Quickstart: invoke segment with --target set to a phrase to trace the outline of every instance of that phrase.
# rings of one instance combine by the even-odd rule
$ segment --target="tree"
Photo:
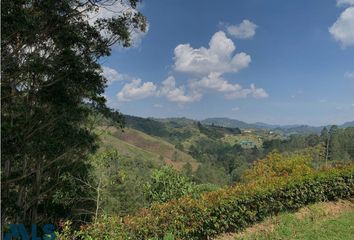
[[[306,139],[307,145],[311,147],[314,147],[320,143],[320,137],[316,134],[311,134],[307,136]]]
[[[2,76],[1,100],[2,140],[2,161],[1,165],[2,175],[2,210],[1,217],[2,223],[11,222],[33,223],[52,222],[69,214],[74,204],[81,204],[73,199],[82,193],[83,188],[73,186],[65,176],[69,173],[84,180],[90,167],[87,161],[88,155],[96,150],[95,135],[85,123],[86,118],[94,109],[106,115],[112,114],[119,128],[123,126],[122,116],[119,112],[112,113],[105,105],[105,100],[102,95],[107,81],[102,75],[99,59],[110,54],[110,47],[117,43],[127,47],[131,44],[130,31],[146,30],[146,19],[136,10],[137,0],[121,1],[130,9],[110,19],[98,19],[93,23],[89,21],[87,15],[94,12],[104,5],[106,1],[64,0],[60,1],[48,0],[24,0],[16,1],[4,0],[2,4],[1,46]],[[70,201],[58,193],[70,192]]]
[[[190,162],[188,162],[184,164],[182,168],[182,172],[186,177],[191,178],[193,173],[193,171],[192,166]]]
[[[209,163],[205,163],[200,165],[199,166],[194,174],[195,176],[195,182],[198,184],[210,183],[219,186],[224,186],[230,183],[230,178],[229,176],[223,167],[214,166]]]
[[[284,176],[303,175],[312,172],[313,168],[311,163],[311,159],[309,154],[282,154],[277,151],[273,151],[267,155],[264,159],[256,161],[251,168],[245,171],[242,177],[242,180],[248,182],[267,181],[271,179]]]
[[[187,178],[168,166],[164,166],[159,170],[154,170],[151,176],[151,181],[145,185],[145,193],[147,198],[149,202],[165,202],[173,199],[177,199],[188,194],[191,194],[193,191],[194,184],[187,179]]]

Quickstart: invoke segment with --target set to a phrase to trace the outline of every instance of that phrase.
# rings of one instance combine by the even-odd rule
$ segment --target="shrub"
[[[151,237],[156,237],[161,238],[168,232],[173,234],[178,239],[206,239],[217,234],[228,231],[237,231],[261,220],[270,215],[287,210],[295,210],[303,206],[314,202],[350,198],[354,196],[354,166],[344,169],[332,169],[315,172],[312,172],[306,175],[298,175],[290,177],[285,176],[276,178],[271,178],[266,182],[254,182],[208,193],[202,195],[200,199],[194,199],[190,197],[186,197],[162,204],[155,204],[149,209],[142,210],[138,214],[125,218],[125,225],[127,229],[134,237],[133,239],[147,239]]]
[[[354,164],[345,168],[327,169],[313,171],[303,175],[285,176],[269,178],[265,181],[255,181],[203,194],[197,199],[190,196],[163,203],[155,203],[148,209],[143,209],[136,214],[125,218],[123,223],[114,218],[104,219],[98,223],[90,225],[82,229],[82,236],[86,239],[134,239],[138,240],[147,239],[163,239],[168,234],[175,237],[174,239],[205,239],[227,231],[238,231],[250,225],[262,220],[266,217],[283,211],[296,210],[305,205],[321,201],[330,201],[340,199],[354,198]]]
[[[245,171],[242,177],[243,181],[249,182],[252,181],[266,181],[270,178],[286,176],[302,175],[310,172],[314,170],[311,164],[311,158],[309,154],[282,154],[276,151],[273,151],[266,156],[265,159],[260,160],[255,162],[252,168]]]
[[[145,194],[147,198],[150,202],[165,202],[173,199],[177,199],[193,192],[194,185],[189,179],[173,169],[173,168],[169,166],[165,166],[160,170],[154,170],[151,177],[151,181],[145,185]]]

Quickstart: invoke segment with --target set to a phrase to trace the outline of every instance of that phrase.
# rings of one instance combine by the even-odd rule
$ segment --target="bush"
[[[227,231],[238,231],[250,225],[262,220],[266,217],[283,211],[296,210],[305,205],[321,201],[330,201],[340,199],[354,198],[354,164],[345,168],[329,169],[324,169],[320,171],[314,171],[303,175],[285,176],[270,178],[266,181],[255,181],[203,194],[197,200],[191,196],[163,203],[155,203],[148,209],[143,209],[135,215],[126,217],[123,224],[113,219],[106,219],[102,222],[83,227],[84,239],[134,239],[138,240],[147,239],[163,239],[167,234],[172,235],[177,239],[205,239]]]
[[[173,199],[177,199],[184,196],[192,193],[193,191],[194,185],[189,179],[178,172],[169,166],[165,166],[160,170],[154,170],[151,177],[151,181],[145,185],[145,194],[149,202],[165,202]]]
[[[238,231],[271,215],[287,210],[295,210],[307,204],[323,201],[350,198],[354,196],[354,166],[344,169],[333,169],[310,173],[306,175],[301,176],[270,178],[268,182],[256,183],[254,182],[204,194],[200,199],[194,199],[187,197],[162,204],[154,204],[151,208],[140,211],[137,215],[129,217],[125,219],[125,225],[127,229],[134,237],[134,239],[148,239],[152,237],[162,238],[166,232],[172,233],[178,239],[206,239],[217,234],[228,231]]]

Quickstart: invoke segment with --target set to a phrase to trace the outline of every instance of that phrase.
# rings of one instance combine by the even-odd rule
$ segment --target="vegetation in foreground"
[[[306,167],[296,168],[295,172],[285,164],[274,165],[278,171],[267,171],[270,165],[263,162],[254,167],[257,171],[261,166],[269,174],[267,178],[263,177],[250,181],[246,184],[237,185],[233,187],[203,194],[198,199],[190,196],[180,198],[176,201],[172,200],[165,203],[153,204],[150,208],[141,210],[134,215],[126,217],[123,221],[116,217],[100,218],[95,224],[87,225],[78,232],[70,233],[70,228],[66,234],[83,237],[85,239],[139,239],[162,238],[168,234],[172,234],[177,239],[205,239],[224,232],[239,231],[269,216],[285,211],[294,211],[306,205],[317,202],[352,198],[354,194],[354,170],[352,165],[342,168],[318,170],[314,171]]]
[[[177,238],[200,239],[233,229],[240,229],[278,211],[295,209],[311,202],[353,197],[353,169],[346,165],[354,160],[354,128],[340,129],[334,126],[317,134],[292,135],[286,138],[272,136],[260,131],[255,134],[244,134],[237,128],[204,125],[198,122],[176,119],[159,121],[127,117],[128,126],[134,128],[133,135],[107,134],[106,139],[99,136],[97,129],[107,122],[119,129],[124,125],[123,114],[107,109],[103,95],[107,80],[102,75],[100,63],[102,58],[110,55],[112,44],[131,45],[131,31],[146,31],[147,21],[137,7],[138,0],[121,1],[127,5],[127,10],[112,18],[96,20],[94,24],[87,22],[87,15],[96,12],[101,1],[64,0],[60,1],[49,0],[41,1],[22,0],[18,1],[4,1],[2,5],[1,46],[1,123],[1,159],[1,221],[2,225],[19,222],[29,226],[33,223],[44,224],[49,222],[59,226],[60,238],[69,239],[78,236],[88,239],[145,239],[173,234]],[[177,171],[165,166],[165,160],[171,161]],[[72,228],[67,227],[63,222],[72,222]],[[241,146],[242,141],[246,141],[247,149]],[[105,116],[97,122],[97,115]]]

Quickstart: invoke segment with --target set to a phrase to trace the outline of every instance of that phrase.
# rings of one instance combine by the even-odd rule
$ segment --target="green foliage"
[[[264,153],[268,153],[274,150],[277,150],[281,152],[290,152],[309,147],[313,147],[320,143],[320,138],[318,135],[314,134],[307,135],[293,134],[295,135],[291,135],[288,139],[276,139],[268,140],[264,141],[263,145]]]
[[[138,130],[150,135],[154,136],[158,136],[163,138],[167,138],[169,136],[169,132],[165,125],[163,123],[147,118],[148,119],[138,117],[130,116],[126,115],[125,117],[127,121],[127,126]]]
[[[92,171],[94,181],[91,185],[96,186],[93,199],[97,199],[97,186],[100,190],[99,207],[100,214],[111,216],[115,215],[124,216],[133,213],[138,209],[148,205],[143,190],[144,184],[149,181],[152,170],[157,169],[157,165],[150,161],[146,161],[139,159],[123,157],[114,150],[111,149],[100,152],[94,155],[92,158],[93,165],[95,166]]]
[[[311,163],[311,159],[308,155],[302,154],[281,154],[277,151],[273,151],[267,155],[265,159],[257,161],[254,163],[253,167],[245,171],[242,177],[244,181],[249,182],[268,181],[272,178],[291,175],[292,176],[307,174],[313,171],[313,168]]]
[[[214,184],[220,186],[224,186],[230,183],[230,177],[222,167],[214,166],[208,163],[203,163],[205,164],[200,165],[194,174],[194,179],[196,183],[200,184],[207,183]]]
[[[354,161],[354,128],[350,127],[343,129],[341,129],[336,126],[331,126],[329,130],[326,127],[322,129],[320,136],[315,134],[305,135],[292,135],[287,139],[283,140],[277,139],[265,141],[263,142],[264,153],[268,153],[274,150],[277,150],[281,152],[292,152],[308,148],[321,148],[320,150],[314,158],[317,158],[316,163],[317,166],[326,165],[332,165],[344,163]]]
[[[193,193],[192,197],[198,198],[204,193],[215,191],[221,188],[217,185],[208,183],[206,184],[198,184],[194,186]]]
[[[146,196],[149,202],[165,202],[173,199],[177,199],[181,197],[192,193],[193,191],[194,184],[190,182],[190,180],[184,176],[180,174],[169,166],[165,166],[160,170],[155,170],[152,172],[151,181],[145,185],[145,190]]]
[[[261,152],[257,148],[249,149],[244,149],[239,145],[231,145],[222,141],[209,139],[199,139],[195,144],[190,147],[190,153],[193,157],[201,162],[214,165],[218,167],[222,167],[227,174],[229,174],[237,167],[244,164],[246,165],[252,162],[261,156]]]
[[[154,204],[148,209],[143,209],[134,215],[126,217],[121,223],[117,220],[108,219],[101,222],[83,227],[82,233],[86,233],[86,239],[102,239],[102,236],[108,236],[112,239],[163,239],[167,233],[172,235],[177,239],[207,239],[220,233],[229,231],[233,232],[241,230],[250,225],[260,221],[268,216],[277,214],[284,211],[294,211],[306,205],[322,201],[330,201],[340,199],[349,199],[354,197],[354,165],[345,168],[327,169],[306,174],[271,178],[266,182],[253,182],[206,193],[198,198],[186,197],[160,204]]]
[[[183,165],[181,172],[188,178],[191,179],[193,176],[193,171],[192,166],[188,161],[187,163]]]
[[[86,205],[84,187],[72,184],[75,178],[86,179],[89,171],[87,157],[96,150],[95,136],[86,121],[93,108],[106,115],[110,115],[117,120],[117,127],[122,126],[122,114],[110,112],[105,105],[105,100],[102,94],[106,85],[99,62],[100,58],[109,56],[112,44],[118,43],[128,47],[131,43],[130,32],[136,30],[144,31],[146,27],[146,19],[137,11],[127,11],[108,19],[99,19],[92,26],[86,18],[87,14],[95,12],[100,4],[96,1],[62,0],[42,0],[36,1],[21,0],[17,1],[3,1],[1,5],[1,116],[1,150],[1,186],[2,190],[1,213],[2,222],[40,223],[53,222],[68,215],[75,215],[73,209]],[[136,5],[136,0],[127,0],[127,6],[134,9]]]
[[[271,215],[287,210],[295,210],[305,205],[321,201],[341,199],[346,199],[354,196],[354,168],[352,166],[345,169],[334,169],[315,172],[299,176],[285,177],[280,177],[273,179],[266,183],[240,185],[222,190],[204,194],[200,199],[193,199],[188,197],[158,205],[154,205],[149,209],[141,211],[134,216],[129,217],[125,219],[125,225],[135,239],[147,239],[150,237],[163,237],[166,232],[170,232],[178,239],[206,239],[220,233],[227,231],[238,231]]]
[[[62,222],[60,225],[58,230],[56,234],[58,240],[78,239],[89,240],[104,240],[119,239],[123,240],[130,239],[131,237],[122,224],[122,219],[118,217],[115,217],[103,215],[97,221],[91,224],[83,225],[79,230],[75,230],[74,226],[73,226],[71,221]]]

